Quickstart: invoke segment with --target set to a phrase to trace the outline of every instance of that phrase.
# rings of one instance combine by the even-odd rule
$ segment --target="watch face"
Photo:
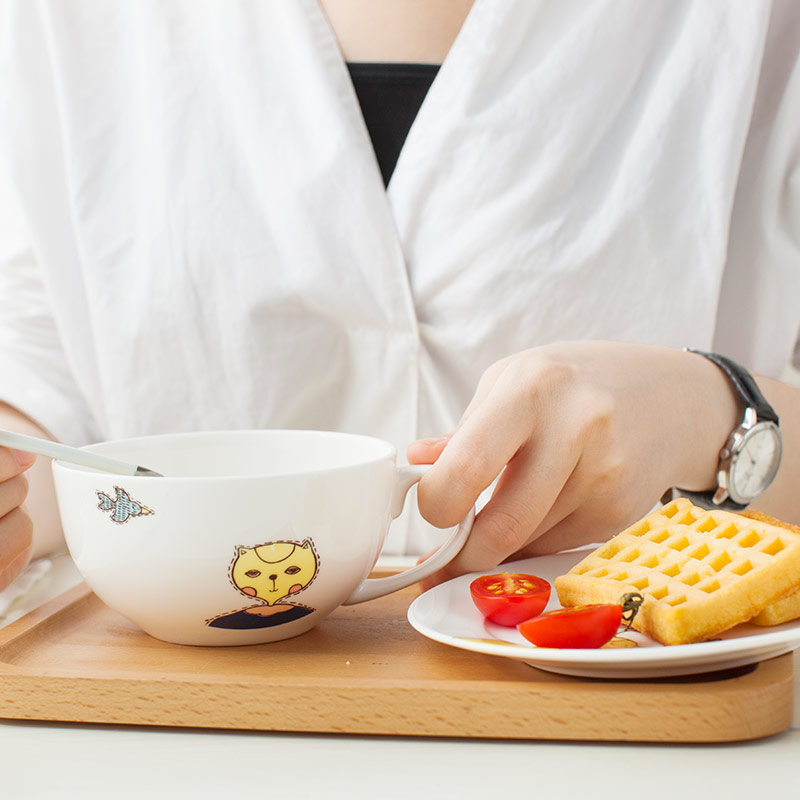
[[[782,450],[781,437],[778,428],[772,423],[763,422],[756,425],[744,435],[730,468],[730,497],[737,502],[748,503],[763,493],[775,477],[781,460]]]

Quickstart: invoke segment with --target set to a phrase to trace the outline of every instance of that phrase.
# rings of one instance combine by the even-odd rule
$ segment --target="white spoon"
[[[96,469],[101,471],[130,476],[149,476],[164,477],[159,473],[141,466],[134,465],[94,453],[48,440],[0,429],[0,445],[27,452],[69,462]]]

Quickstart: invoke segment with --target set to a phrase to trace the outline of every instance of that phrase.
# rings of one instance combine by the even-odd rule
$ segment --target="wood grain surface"
[[[782,731],[791,724],[793,698],[793,659],[791,653],[750,667],[698,676],[631,681],[574,678],[544,672],[519,661],[464,651],[433,642],[414,631],[406,620],[406,609],[417,593],[412,588],[362,605],[340,608],[314,630],[282,643],[232,648],[188,647],[153,640],[100,601],[82,584],[0,631],[0,718],[279,731],[416,736],[621,741],[706,742],[754,739]]]

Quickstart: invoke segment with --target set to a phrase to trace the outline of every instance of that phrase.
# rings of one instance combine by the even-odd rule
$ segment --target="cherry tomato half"
[[[563,648],[598,648],[614,637],[621,623],[623,608],[620,604],[592,604],[559,609],[528,619],[517,625],[518,630],[527,640],[540,647]]]
[[[500,625],[512,627],[523,621],[542,613],[549,599],[551,590],[550,583],[534,575],[514,573],[501,573],[479,577],[471,582],[470,589],[473,601],[481,613],[490,621]]]

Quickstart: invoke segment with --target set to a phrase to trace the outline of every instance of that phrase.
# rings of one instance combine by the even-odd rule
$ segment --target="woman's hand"
[[[30,517],[21,507],[27,496],[28,483],[24,473],[35,463],[35,456],[0,446],[0,590],[9,585],[20,573],[30,560],[33,549],[33,527]]]
[[[435,463],[419,484],[419,504],[422,515],[435,526],[448,527],[462,519],[484,489],[500,476],[490,501],[479,514],[472,532],[460,555],[431,581],[436,582],[466,572],[493,568],[506,559],[528,557],[607,539],[648,512],[670,486],[702,491],[714,486],[719,450],[738,420],[737,400],[723,373],[704,357],[670,348],[607,342],[584,342],[552,345],[528,350],[497,362],[485,372],[456,430],[446,438],[414,442],[407,451],[410,463]]]

